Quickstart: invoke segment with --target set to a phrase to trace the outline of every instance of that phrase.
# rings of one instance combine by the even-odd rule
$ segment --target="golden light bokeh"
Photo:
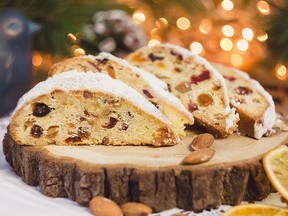
[[[228,11],[232,10],[234,7],[234,5],[232,1],[228,0],[223,0],[221,4],[223,8],[224,9]]]
[[[275,74],[277,78],[281,80],[285,80],[287,77],[287,68],[282,64],[277,64],[275,67]]]
[[[248,42],[244,39],[241,39],[237,41],[236,45],[239,50],[245,52],[243,51],[247,51],[249,46]]]
[[[259,35],[257,38],[260,42],[264,42],[268,39],[268,35],[265,31],[264,33]]]
[[[208,19],[203,19],[200,23],[199,27],[199,31],[204,34],[207,34],[211,31],[212,27],[212,22]]]
[[[140,12],[137,12],[137,11],[133,13],[132,18],[134,23],[139,24],[143,23],[146,19],[146,17],[144,13]]]
[[[178,28],[182,30],[186,30],[190,27],[190,23],[189,19],[188,19],[185,17],[181,17],[177,19],[176,24]]]
[[[74,56],[76,56],[76,57],[85,55],[85,50],[84,50],[81,48],[76,48],[74,51]]]
[[[230,58],[230,61],[233,66],[238,67],[242,65],[243,63],[243,59],[241,55],[237,54],[232,54]]]
[[[168,26],[168,22],[165,18],[161,17],[163,18],[159,18],[155,23],[158,28],[166,28]]]
[[[222,38],[224,39],[221,39],[220,43],[220,47],[225,51],[230,51],[233,47],[233,43],[230,39],[226,38]]]
[[[197,54],[201,54],[203,51],[203,47],[201,43],[195,41],[191,43],[190,46],[190,50],[195,53]]]
[[[151,39],[148,43],[148,46],[154,46],[160,43],[159,41],[155,39]]]
[[[269,4],[265,1],[258,1],[257,5],[256,6],[259,12],[264,15],[269,15],[270,13],[270,8]]]
[[[244,28],[242,31],[242,34],[243,38],[247,40],[248,41],[252,41],[253,37],[254,37],[254,33],[252,29],[248,28]]]
[[[41,65],[43,61],[43,59],[39,52],[33,52],[32,61],[33,66],[37,67]]]
[[[230,25],[224,25],[222,28],[222,33],[227,37],[232,37],[234,34],[234,28]]]
[[[76,35],[72,34],[74,33],[69,33],[68,35],[67,33],[67,38],[73,43],[77,43],[77,39],[78,40]]]

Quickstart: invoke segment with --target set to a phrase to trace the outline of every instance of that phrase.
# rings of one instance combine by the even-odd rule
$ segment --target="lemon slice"
[[[288,200],[288,146],[284,145],[266,153],[263,158],[263,163],[265,171],[268,177],[268,178],[275,189],[287,200]]]
[[[287,216],[288,214],[288,209],[274,206],[261,204],[245,204],[243,205],[239,205],[231,208],[222,215],[223,216],[265,216]]]

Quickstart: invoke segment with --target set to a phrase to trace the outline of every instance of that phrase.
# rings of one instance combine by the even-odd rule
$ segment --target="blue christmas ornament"
[[[0,118],[12,111],[15,107],[19,98],[32,87],[32,67],[31,44],[33,34],[40,30],[40,26],[30,21],[18,11],[14,10],[7,10],[0,12]]]

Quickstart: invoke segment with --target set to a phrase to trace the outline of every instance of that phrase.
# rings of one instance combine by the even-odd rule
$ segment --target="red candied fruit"
[[[227,80],[232,81],[232,82],[236,80],[236,78],[232,76],[224,76],[226,75],[222,76]]]
[[[190,112],[194,112],[194,111],[198,110],[198,105],[197,104],[192,102],[191,100],[188,104],[188,109]]]
[[[204,71],[199,75],[198,76],[196,75],[191,76],[191,83],[194,84],[198,84],[198,83],[208,79],[210,79],[210,71],[206,70]]]
[[[147,97],[148,98],[155,98],[153,96],[148,90],[144,89],[142,90],[143,92]]]
[[[235,89],[236,93],[240,95],[247,95],[252,93],[252,90],[246,87],[240,86],[239,87]]]

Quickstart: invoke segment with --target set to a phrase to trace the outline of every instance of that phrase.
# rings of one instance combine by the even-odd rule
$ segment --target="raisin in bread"
[[[158,146],[174,145],[180,141],[170,122],[164,117],[160,111],[135,90],[122,82],[111,78],[105,74],[89,72],[85,73],[81,73],[77,71],[70,71],[52,77],[38,84],[22,97],[19,101],[10,123],[10,132],[14,140],[19,144],[36,145],[45,145],[49,144],[62,145],[88,145],[92,144],[119,145],[144,145],[148,144]]]
[[[183,48],[169,44],[161,44],[151,47],[143,47],[128,55],[127,60],[131,62],[131,63],[152,73],[170,85],[172,91],[182,102],[185,106],[194,116],[196,122],[203,126],[212,133],[221,137],[226,137],[234,131],[237,127],[237,122],[239,118],[234,109],[229,107],[229,101],[227,89],[225,82],[222,76],[204,59]]]
[[[130,64],[126,61],[107,53],[103,52],[96,56],[86,56],[69,59],[52,66],[49,76],[61,73],[63,71],[71,69],[75,70],[84,71],[91,70],[95,72],[105,72],[113,78],[118,79],[135,89],[144,96],[158,108],[170,121],[178,134],[179,137],[185,137],[185,124],[191,125],[195,122],[193,116],[187,110],[176,96],[169,92],[169,88],[166,83],[159,79],[155,76]]]
[[[236,108],[238,115],[239,113],[240,120],[238,123],[238,129],[240,133],[259,139],[266,134],[271,134],[275,118],[275,106],[272,98],[270,94],[264,90],[264,88],[256,81],[250,78],[248,74],[235,68],[230,67],[219,64],[212,64],[223,76],[226,82],[228,89],[228,93],[230,100],[230,105]]]

